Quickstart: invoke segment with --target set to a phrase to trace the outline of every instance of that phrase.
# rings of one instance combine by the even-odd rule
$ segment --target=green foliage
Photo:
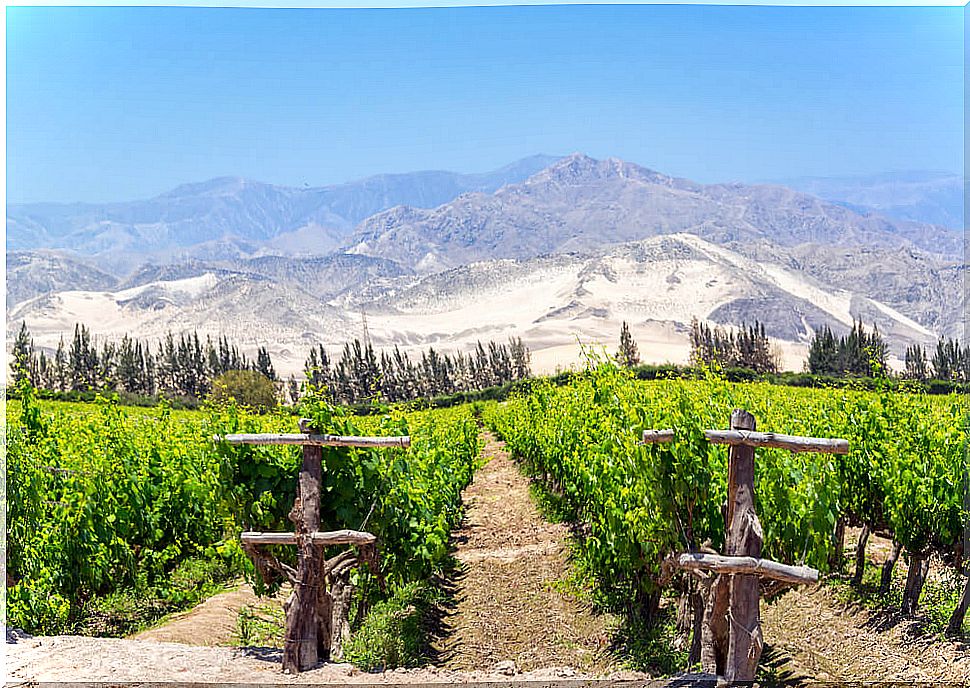
[[[261,411],[265,411],[277,406],[277,398],[276,389],[271,379],[259,371],[253,370],[230,370],[220,375],[213,380],[209,400],[216,404],[224,404],[232,400],[244,406]]]
[[[170,575],[149,585],[142,576],[132,587],[121,588],[100,596],[94,597],[85,605],[83,617],[78,620],[76,631],[83,635],[114,636],[126,636],[158,623],[167,615],[197,604],[214,594],[221,592],[238,571],[231,562],[210,552],[206,555],[185,559],[174,568]]]
[[[320,395],[312,394],[302,403],[301,413],[312,420],[316,431],[335,434],[411,435],[411,446],[408,451],[323,448],[324,478],[321,521],[329,527],[365,528],[380,538],[382,571],[391,584],[400,584],[425,578],[440,568],[446,557],[449,534],[461,517],[461,492],[471,480],[481,448],[476,424],[467,407],[446,410],[388,414],[360,419],[347,415],[345,410],[331,405]]]
[[[260,601],[253,604],[244,606],[239,612],[236,632],[238,645],[245,647],[268,647],[283,648],[284,639],[285,615],[281,606],[273,603]]]
[[[351,640],[344,649],[346,659],[362,669],[370,671],[396,667],[418,666],[424,656],[426,637],[423,627],[423,610],[428,606],[427,589],[422,583],[413,582],[398,587],[390,597],[377,603],[354,633]]]
[[[649,611],[659,593],[656,582],[662,559],[672,552],[694,549],[708,538],[716,548],[722,547],[724,526],[720,508],[726,496],[726,447],[710,445],[701,434],[705,428],[726,428],[733,407],[752,411],[761,430],[790,434],[849,439],[850,452],[843,456],[759,450],[756,466],[756,501],[764,532],[764,556],[787,563],[803,562],[825,571],[833,548],[832,529],[840,516],[893,532],[909,551],[953,553],[968,517],[962,509],[963,481],[968,469],[966,454],[968,403],[962,396],[934,397],[894,392],[887,386],[875,393],[849,390],[783,390],[762,384],[730,384],[710,375],[704,380],[675,380],[641,383],[609,361],[592,366],[560,387],[537,381],[528,394],[486,407],[484,418],[532,474],[554,489],[573,518],[583,524],[584,537],[578,549],[581,562],[618,601],[637,601]],[[674,428],[674,442],[643,446],[637,443],[644,429]]]
[[[207,439],[212,434],[203,421],[188,422],[164,408],[153,413],[126,414],[117,405],[104,400],[77,413],[70,409],[42,410],[28,386],[21,388],[19,412],[8,415],[8,573],[15,584],[8,589],[7,608],[9,623],[35,633],[55,633],[79,626],[87,601],[123,588],[153,588],[165,581],[183,560],[202,555],[225,538],[231,522],[225,510],[221,467]]]
[[[815,334],[810,345],[807,363],[808,371],[814,374],[875,377],[885,374],[888,348],[874,324],[872,332],[867,332],[861,320],[855,323],[847,335],[836,338],[829,327],[825,326]]]
[[[700,367],[715,365],[719,368],[739,368],[748,369],[760,374],[778,372],[778,356],[773,349],[767,336],[764,324],[757,321],[752,326],[742,325],[737,332],[727,331],[720,327],[711,328],[701,323],[696,318],[692,320],[690,337],[691,349],[691,361]]]
[[[92,404],[39,403],[25,378],[19,390],[20,401],[8,403],[8,571],[15,584],[7,590],[9,624],[34,633],[124,633],[195,601],[227,577],[254,573],[237,540],[240,530],[291,530],[287,515],[292,504],[301,457],[299,447],[230,446],[211,437],[234,432],[296,432],[296,418],[282,410],[257,416],[231,403],[199,412],[126,408],[104,399]],[[355,419],[313,395],[301,409],[322,431],[343,434],[412,434],[410,450],[324,449],[323,527],[367,529],[381,537],[381,574],[392,587],[427,578],[446,563],[448,535],[461,516],[461,491],[470,481],[480,449],[476,424],[468,408]],[[377,581],[360,571],[356,581],[371,603],[383,596]],[[280,548],[281,558],[293,556],[292,548]]]

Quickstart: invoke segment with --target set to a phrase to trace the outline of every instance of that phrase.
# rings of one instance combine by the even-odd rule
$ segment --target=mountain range
[[[565,157],[533,156],[490,173],[470,175],[442,172],[384,175],[337,186],[297,189],[226,178],[183,186],[147,201],[102,205],[30,205],[7,207],[8,339],[24,319],[40,345],[51,347],[80,320],[100,336],[119,337],[127,331],[146,338],[188,329],[234,337],[246,348],[267,345],[282,372],[297,372],[309,347],[318,342],[335,345],[366,331],[377,345],[465,347],[480,339],[520,336],[533,349],[539,369],[550,369],[575,359],[578,339],[615,344],[621,320],[629,322],[646,360],[685,360],[686,330],[693,317],[729,326],[760,319],[786,352],[788,367],[797,367],[813,331],[825,324],[844,331],[856,317],[878,325],[897,356],[911,343],[933,344],[939,335],[962,336],[962,289],[965,269],[961,234],[938,225],[890,217],[845,201],[833,201],[778,185],[699,184],[616,159],[598,160],[576,153]]]
[[[184,185],[148,200],[107,204],[16,204],[7,207],[7,250],[66,249],[85,255],[105,256],[116,265],[126,256],[132,265],[149,258],[171,262],[193,257],[218,257],[249,254],[264,249],[275,253],[322,254],[337,248],[361,220],[380,211],[401,204],[432,208],[467,192],[491,192],[504,185],[522,180],[556,160],[549,156],[538,155],[523,159],[487,174],[467,174],[439,171],[379,175],[340,185],[301,189],[267,184],[246,179],[226,177]]]

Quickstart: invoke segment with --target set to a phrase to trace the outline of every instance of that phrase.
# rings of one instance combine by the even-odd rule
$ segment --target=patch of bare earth
[[[916,620],[903,618],[891,611],[871,611],[856,604],[844,602],[831,586],[822,585],[812,588],[792,590],[771,604],[761,607],[765,640],[777,651],[779,667],[796,675],[822,680],[846,681],[887,680],[910,681],[943,681],[970,685],[970,646],[965,642],[948,640],[921,631]],[[866,547],[868,561],[881,566],[892,550],[892,542],[872,535]],[[859,529],[847,529],[846,538],[847,566],[854,566],[854,549]],[[906,576],[906,566],[901,556],[897,563],[895,577]]]
[[[281,651],[273,649],[257,648],[200,647],[176,643],[127,639],[68,636],[22,637],[6,645],[7,686],[30,685],[37,682],[162,683],[202,684],[207,683],[225,683],[285,685],[314,684],[410,684],[496,682],[500,685],[508,682],[508,674],[493,671],[460,672],[434,668],[404,669],[373,673],[363,672],[348,664],[324,664],[294,676],[281,673]],[[572,672],[556,667],[516,675],[516,680],[540,681],[573,676]]]
[[[447,668],[464,670],[490,668],[501,662],[514,662],[518,670],[527,671],[543,667],[566,666],[586,674],[603,674],[620,668],[607,652],[613,619],[594,612],[590,604],[571,592],[563,582],[569,578],[571,566],[568,560],[567,526],[545,522],[538,513],[529,493],[529,482],[512,462],[502,443],[486,433],[485,455],[488,462],[465,491],[466,519],[455,535],[457,550],[455,554],[461,565],[454,614],[448,621],[452,631],[438,647]]]
[[[180,643],[189,645],[208,646],[230,646],[236,644],[238,618],[240,610],[244,607],[255,604],[259,599],[248,584],[243,584],[234,590],[214,595],[187,612],[173,616],[160,626],[137,633],[131,637],[136,640]]]

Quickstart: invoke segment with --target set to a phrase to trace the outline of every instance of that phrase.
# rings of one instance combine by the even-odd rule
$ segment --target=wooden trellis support
[[[349,633],[346,621],[352,589],[347,578],[351,569],[359,563],[366,563],[376,569],[377,537],[370,533],[350,530],[320,531],[320,501],[322,470],[322,447],[405,448],[410,446],[410,436],[380,437],[348,437],[313,433],[309,419],[300,419],[300,434],[230,434],[213,438],[233,444],[270,445],[302,445],[303,461],[298,480],[297,496],[288,517],[295,525],[294,533],[273,533],[243,532],[241,538],[243,547],[266,583],[283,573],[293,585],[293,592],[285,604],[286,618],[282,665],[284,672],[295,674],[314,666],[320,661],[341,656],[343,641]],[[280,562],[263,548],[268,545],[295,545],[298,549],[296,570]],[[328,560],[324,558],[324,548],[332,545],[354,545],[359,552],[344,551]]]
[[[797,452],[848,453],[848,441],[843,439],[814,438],[755,432],[755,417],[746,411],[736,408],[731,415],[730,430],[706,430],[705,435],[709,442],[729,445],[728,490],[724,555],[706,552],[678,554],[665,561],[666,568],[689,570],[703,577],[709,586],[701,627],[701,660],[703,672],[725,678],[729,682],[754,680],[763,645],[760,623],[760,585],[762,577],[773,580],[781,585],[810,584],[818,581],[818,570],[803,566],[791,566],[760,558],[764,533],[754,507],[754,456],[756,447],[782,448]],[[674,430],[648,430],[643,432],[643,443],[673,442]]]

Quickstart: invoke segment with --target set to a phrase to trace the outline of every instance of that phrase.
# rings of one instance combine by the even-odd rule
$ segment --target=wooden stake
[[[730,588],[730,577],[726,575],[718,575],[711,585],[702,621],[701,652],[701,662],[703,672],[712,675],[723,676],[726,669],[730,630],[728,623]]]
[[[365,532],[344,529],[335,531],[318,531],[310,534],[312,542],[318,546],[328,546],[348,544],[355,545],[366,545],[375,543],[377,539],[375,535]],[[282,533],[251,532],[247,531],[240,534],[241,542],[262,545],[292,545],[297,544],[297,534],[281,532]]]
[[[320,529],[320,494],[322,471],[322,451],[319,446],[305,445],[303,449],[303,463],[299,474],[297,497],[289,516],[294,525],[298,551],[297,580],[286,616],[286,621],[283,654],[283,671],[295,674],[315,666],[319,660],[321,652],[326,659],[329,652],[329,641],[321,642],[318,612],[321,596],[325,595],[322,562],[322,548],[314,546],[312,534]],[[300,420],[301,430],[309,433],[308,421]]]
[[[258,433],[256,434],[229,434],[222,436],[217,435],[212,438],[216,441],[224,441],[230,444],[241,444],[262,446],[271,445],[288,445],[373,448],[406,448],[410,446],[410,436],[380,436],[376,437],[344,436],[307,433],[294,433],[290,434],[274,433]]]
[[[728,682],[754,680],[763,645],[763,639],[760,624],[760,583],[758,575],[738,574],[732,577],[730,585],[729,621],[731,626],[725,678]],[[761,526],[754,507],[754,447],[744,444],[733,444],[729,452],[729,464],[728,509],[730,521],[726,550],[729,555],[760,558],[763,538]],[[736,408],[731,415],[731,430],[755,431],[754,415]]]
[[[794,452],[804,452],[846,454],[849,448],[847,439],[818,438],[787,435],[778,433],[765,433],[733,429],[731,430],[704,430],[704,437],[713,444],[741,445],[750,447],[777,448],[784,449]],[[643,430],[642,441],[645,444],[673,442],[675,432],[671,429],[664,430]]]

